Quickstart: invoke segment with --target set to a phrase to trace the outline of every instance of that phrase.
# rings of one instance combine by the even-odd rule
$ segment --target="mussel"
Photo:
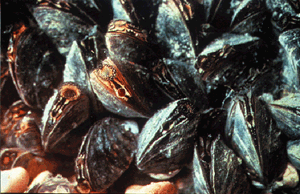
[[[166,179],[177,187],[179,193],[204,193],[208,194],[227,193],[254,193],[295,194],[300,192],[299,173],[299,106],[300,28],[300,0],[92,0],[16,0],[1,2],[1,11],[5,20],[1,21],[1,66],[0,89],[1,95],[0,170],[21,166],[29,172],[31,179],[44,169],[51,172],[47,179],[29,188],[26,192],[91,192],[124,193],[130,185],[154,182]]]
[[[158,59],[157,55],[155,54],[153,50],[149,47],[147,39],[147,33],[144,31],[138,28],[131,23],[123,20],[113,20],[109,25],[107,33],[105,35],[106,40],[106,44],[109,54],[111,58],[116,58],[122,60],[126,60],[146,67],[150,69],[157,63]]]
[[[290,93],[288,94],[282,98],[268,103],[268,107],[272,114],[277,124],[277,125],[289,138],[294,139],[299,139],[300,137],[300,127],[299,123],[300,119],[299,115],[300,99],[300,94],[298,93]]]
[[[87,132],[86,125],[89,121],[90,109],[89,99],[86,94],[82,92],[80,88],[74,83],[70,82],[66,82],[61,85],[58,91],[55,91],[55,94],[51,97],[46,106],[42,120],[42,124],[41,135],[43,147],[46,152],[53,152],[60,153],[66,155],[76,155],[82,140],[82,136],[84,136]],[[70,145],[70,140],[72,142]]]
[[[299,170],[300,170],[300,152],[299,154],[300,146],[300,140],[295,140],[291,141],[288,141],[287,146],[287,151],[288,157],[292,164]]]
[[[195,192],[203,194],[240,193],[250,193],[250,184],[248,181],[246,173],[242,166],[242,161],[234,152],[234,151],[227,147],[219,135],[219,136],[212,140],[207,140],[212,142],[210,142],[210,146],[206,147],[202,147],[201,143],[196,146],[194,150],[193,167],[193,176]],[[203,153],[203,148],[208,154]]]
[[[40,2],[36,5],[28,5],[29,9],[34,17],[39,27],[51,40],[55,46],[62,55],[66,56],[70,50],[72,44],[74,40],[82,41],[86,36],[95,31],[101,31],[100,27],[96,25],[96,22],[85,13],[71,3],[61,1],[57,3],[49,1]]]
[[[300,22],[300,18],[293,6],[293,4],[289,4],[289,0],[277,0],[279,1],[271,0],[267,0],[266,2],[267,8],[271,11],[272,15],[271,22],[274,28],[275,33],[278,34],[290,29],[296,28],[299,26]]]
[[[244,33],[249,33],[253,35],[267,35],[267,26],[268,28],[267,19],[268,15],[266,6],[265,5],[264,1],[260,0],[254,0],[250,1],[248,0],[244,0],[243,2],[237,3],[232,15],[232,17],[230,25],[230,30],[231,32],[243,34]]]
[[[99,192],[104,190],[113,184],[123,173],[129,166],[133,158],[136,151],[137,143],[136,143],[139,130],[137,123],[131,120],[127,120],[110,117],[106,117],[98,121],[92,125],[84,139],[76,159],[75,170],[77,176],[78,186],[78,190],[85,191],[97,191]]]
[[[5,137],[6,136],[12,131],[15,126],[30,110],[30,108],[29,107],[25,105],[25,103],[20,100],[15,102],[14,102],[5,113],[3,118],[1,118],[1,137]]]
[[[159,108],[165,103],[171,100],[161,92],[152,81],[151,72],[147,68],[133,62],[124,60],[115,60],[108,57],[94,70],[90,74],[90,80],[93,88],[98,98],[106,109],[116,114],[126,117],[149,117]]]
[[[55,177],[52,173],[49,173],[44,179],[42,182],[35,182],[32,184],[31,182],[30,188],[27,189],[25,193],[76,193],[75,184],[70,183],[70,181],[66,178],[62,177],[62,175],[61,174],[57,174]]]
[[[39,155],[44,155],[44,152],[41,143],[41,139],[40,132],[38,124],[36,120],[37,115],[35,115],[30,112],[19,121],[17,125],[14,126],[14,127],[8,135],[5,142],[7,148],[8,147],[16,147],[26,149],[32,153]]]
[[[35,109],[41,109],[43,110],[49,98],[53,95],[53,91],[58,85],[62,79],[62,72],[64,68],[65,59],[59,54],[54,45],[46,34],[38,28],[34,27],[30,27],[28,28],[23,25],[19,29],[17,34],[13,35],[10,46],[8,51],[8,55],[10,71],[13,81],[21,98],[25,103],[28,106]]]
[[[268,68],[267,57],[266,49],[264,42],[260,38],[252,36],[248,34],[237,35],[228,33],[229,34],[223,34],[222,37],[216,39],[208,45],[206,47],[198,56],[196,66],[202,78],[207,84],[207,88],[208,92],[216,88],[220,85],[223,85],[236,90],[252,82],[255,77],[261,72]]]
[[[110,57],[118,61],[126,60],[140,65],[146,67],[150,72],[150,78],[149,82],[152,82],[152,78],[156,85],[168,96],[174,100],[180,99],[185,97],[185,96],[174,80],[174,79],[167,67],[154,51],[150,47],[151,45],[148,41],[148,36],[145,30],[140,29],[135,26],[131,23],[124,20],[115,20],[110,23],[108,31],[105,36],[106,38],[106,44]]]
[[[93,90],[90,81],[89,73],[94,67],[94,60],[98,59],[96,55],[98,50],[92,51],[91,50],[92,55],[88,57],[88,51],[84,48],[80,47],[78,42],[77,41],[73,41],[73,43],[67,56],[66,61],[65,68],[63,74],[63,82],[68,83],[66,82],[71,82],[76,83],[76,85],[80,88],[81,92],[87,95],[91,103],[91,112],[97,114],[101,112],[103,112],[103,107],[101,103],[97,98],[96,95]],[[90,37],[93,38],[97,38],[101,40],[102,39],[97,36],[95,37]],[[95,45],[96,47],[99,45]],[[85,40],[88,41],[90,40]]]
[[[299,79],[300,57],[300,52],[299,48],[300,40],[300,28],[296,28],[294,29],[288,30],[280,34],[279,39],[280,44],[282,47],[284,51],[283,56],[283,69],[282,78],[283,83],[285,83],[284,89],[289,91],[292,92],[297,92],[299,89]]]
[[[259,100],[249,92],[245,95],[240,96],[238,95],[233,97],[229,103],[228,114],[225,129],[225,138],[229,145],[243,161],[253,183],[257,188],[264,189],[268,189],[272,182],[276,181],[281,176],[286,166],[287,162],[285,147],[285,140],[280,130],[276,126],[273,120],[267,110],[266,104]],[[273,171],[275,167],[277,171]]]
[[[155,113],[146,123],[143,128],[138,140],[138,148],[136,158],[136,164],[139,169],[144,172],[155,178],[162,179],[170,178],[180,171],[180,169],[184,166],[191,160],[196,129],[200,121],[200,115],[196,113],[191,102],[185,98],[170,103],[164,108]]]

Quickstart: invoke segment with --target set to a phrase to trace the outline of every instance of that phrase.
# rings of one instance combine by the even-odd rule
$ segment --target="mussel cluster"
[[[1,36],[1,136],[0,169],[4,170],[23,165],[32,172],[32,179],[44,169],[65,176],[76,175],[76,192],[124,192],[127,186],[138,183],[147,184],[152,181],[169,180],[174,183],[181,182],[178,187],[178,193],[218,194],[223,193],[300,193],[299,175],[300,167],[300,0],[95,0],[42,0],[8,1],[1,2],[2,21]],[[41,188],[51,190],[46,185],[29,188],[27,192],[39,192]],[[59,183],[66,187],[68,180],[56,176]]]

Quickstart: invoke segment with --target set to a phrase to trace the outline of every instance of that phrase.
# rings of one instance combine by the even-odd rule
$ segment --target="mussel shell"
[[[242,35],[228,34],[224,34],[219,38],[210,43],[199,55],[197,59],[196,67],[202,77],[202,79],[213,86],[222,85],[228,86],[232,88],[237,88],[244,85],[255,77],[257,73],[256,72],[262,71],[266,63],[269,56],[266,51],[267,50],[266,46],[260,38],[251,36],[248,34]]]
[[[157,174],[168,174],[180,169],[192,159],[192,154],[194,142],[194,138],[198,124],[200,119],[199,115],[195,114],[191,102],[187,99],[180,99],[169,104],[164,108],[155,113],[145,124],[138,140],[138,150],[136,156],[136,166],[142,171],[146,173]]]
[[[288,93],[287,95],[282,98],[269,103],[268,102],[268,107],[277,124],[277,125],[289,138],[294,139],[299,139],[300,137],[300,115],[299,111],[300,103],[300,94],[298,93]]]
[[[212,194],[212,192],[209,180],[209,164],[206,162],[200,159],[196,146],[194,150],[193,165],[193,177],[195,193],[196,192],[203,194]]]
[[[258,12],[260,12],[264,10],[263,5],[264,7],[264,1],[260,0],[243,0],[239,1],[233,0],[228,1],[224,0],[205,0],[200,3],[204,6],[205,10],[205,17],[206,21],[215,27],[220,31],[224,32],[230,30],[230,26],[231,27],[240,22],[254,15]],[[259,26],[255,26],[256,29],[259,29]],[[246,28],[246,30],[252,29],[250,28]],[[242,30],[244,29],[239,29]]]
[[[164,59],[164,62],[172,75],[172,80],[169,82],[174,82],[175,86],[181,89],[183,94],[192,100],[195,105],[200,108],[204,108],[204,104],[208,104],[204,90],[204,86],[201,80],[197,75],[197,71],[194,67],[195,57],[195,44],[202,45],[197,43],[196,38],[189,28],[197,26],[191,21],[199,17],[193,15],[194,9],[198,10],[197,6],[194,7],[195,2],[183,1],[178,1],[174,0],[166,2],[153,0],[154,1],[123,1],[123,5],[131,17],[133,24],[137,24],[148,32],[149,43],[159,58]],[[175,94],[175,98],[171,95],[176,101],[177,99]],[[159,88],[163,88],[160,84]],[[200,98],[202,100],[194,100]],[[148,48],[146,53],[149,53]]]
[[[113,58],[125,59],[126,60],[137,64],[142,65],[150,69],[151,69],[153,65],[152,63],[157,64],[155,63],[158,59],[158,57],[150,47],[147,41],[147,33],[135,26],[131,23],[123,20],[113,20],[109,25],[108,30],[105,36],[106,40],[106,44],[110,57]]]
[[[300,170],[300,140],[294,140],[292,141],[288,141],[287,146],[287,151],[288,157],[292,164],[299,170]]]
[[[107,117],[100,120],[93,124],[81,145],[76,161],[75,171],[77,175],[77,179],[79,183],[79,187],[82,187],[87,184],[90,189],[96,191],[102,191],[107,188],[117,180],[129,166],[129,165],[133,159],[137,145],[136,141],[139,131],[137,123],[134,121],[120,119]]]
[[[258,96],[260,99],[263,95],[267,94],[271,94],[273,99],[279,99],[282,95],[282,91],[283,85],[281,77],[281,72],[279,72],[277,67],[281,64],[276,64],[276,66],[272,66],[275,68],[269,69],[265,72],[260,73],[255,79],[253,83],[251,84],[251,88],[254,96]]]
[[[13,44],[12,50],[8,52],[10,59],[10,72],[18,92],[22,100],[29,106],[36,109],[44,109],[45,106],[48,100],[53,94],[53,89],[57,87],[62,78],[62,72],[65,60],[58,52],[55,47],[46,35],[40,29],[32,27],[34,28],[28,28],[19,35],[20,36]]]
[[[250,184],[247,178],[246,173],[242,167],[242,160],[235,154],[233,150],[229,149],[223,141],[218,138],[212,142],[211,153],[211,167],[210,178],[212,189],[215,193],[250,193]]]
[[[238,3],[237,4],[238,6],[234,8],[230,26],[230,31],[235,33],[239,33],[241,34],[246,33],[255,34],[264,33],[265,30],[264,29],[267,24],[266,25],[267,14],[267,10],[265,6],[264,1],[260,0],[245,0]]]
[[[165,2],[153,0],[151,1],[133,0],[125,0],[121,2],[125,11],[127,12],[126,16],[130,18],[130,20],[126,19],[148,31],[150,42],[156,42],[155,32],[161,29],[156,29],[155,24],[157,21],[157,17],[165,11],[167,11],[159,7]],[[203,19],[204,15],[204,7],[196,1],[191,0],[185,1],[187,0],[172,0],[167,3],[171,11],[176,13],[177,16],[182,18],[189,30],[193,43],[197,48],[202,46],[202,41],[207,41],[203,37],[199,38],[198,34],[199,30],[201,24],[205,22]],[[160,52],[157,53],[160,54]]]
[[[30,151],[35,154],[43,155],[43,149],[41,146],[41,140],[39,128],[40,122],[40,114],[33,111],[20,100],[11,105],[7,111],[2,119],[1,124],[1,129],[0,133],[1,137],[1,148],[17,148],[26,149]]]
[[[1,103],[1,116],[0,116],[3,120],[6,110],[10,107],[9,106],[20,99],[19,95],[16,89],[10,74],[7,61],[5,62],[2,61],[2,59],[1,60],[1,78],[0,83]],[[5,59],[3,59],[3,60],[7,60]]]
[[[159,60],[155,66],[155,67],[152,68],[152,71],[153,79],[158,88],[162,89],[160,90],[162,91],[173,100],[177,100],[185,97],[185,95],[178,85],[177,86],[176,81],[174,81],[173,77],[167,66],[163,62],[162,60]]]
[[[104,34],[95,26],[92,32],[81,41],[77,41],[76,40],[77,44],[74,49],[75,53],[72,55],[74,55],[80,58],[81,62],[83,57],[85,65],[88,72],[89,72],[93,70],[99,66],[99,61],[102,61],[106,59],[108,54],[107,46],[106,46]],[[75,52],[79,49],[75,48],[78,46],[80,49],[80,51],[81,52],[77,53]],[[80,62],[73,61],[73,63],[78,63]],[[74,45],[71,46],[74,47]]]
[[[86,94],[82,92],[80,88],[74,83],[70,82],[66,82],[61,85],[59,89],[50,99],[45,109],[44,114],[42,119],[43,125],[41,131],[42,143],[44,148],[46,152],[54,152],[56,151],[55,147],[61,142],[64,142],[69,135],[72,130],[76,129],[89,119],[90,112],[90,108],[89,99]],[[67,154],[70,150],[73,154],[76,150],[72,151],[70,147],[69,150],[62,154]],[[70,146],[75,144],[69,144]],[[76,142],[76,140],[73,141]]]
[[[174,83],[181,91],[181,93],[183,93],[185,97],[189,98],[192,102],[194,106],[202,110],[208,108],[208,99],[202,79],[197,70],[194,66],[187,62],[183,62],[178,60],[166,59],[165,58],[164,63],[165,63],[167,68],[170,73],[171,81],[172,79]]]
[[[297,13],[299,13],[300,11],[300,2],[296,0],[288,0],[288,1]]]
[[[38,24],[39,28],[43,30],[52,41],[60,53],[65,56],[67,55],[74,40],[80,41],[92,31],[94,27],[95,22],[89,18],[84,14],[77,9],[74,5],[66,3],[59,6],[49,2],[44,4],[34,5],[35,6],[30,5],[29,8],[31,12]]]
[[[6,147],[12,147],[25,149],[37,155],[44,155],[44,153],[41,142],[41,137],[39,127],[37,121],[36,122],[37,115],[33,113],[29,112],[13,127],[13,128],[10,132],[5,140],[5,143]]]
[[[299,109],[300,103],[300,94],[298,93],[289,93],[281,99],[268,103],[268,107],[270,110],[277,124],[277,125],[289,138],[294,139],[299,139],[300,137],[300,117],[298,109]]]
[[[280,130],[276,127],[274,122],[271,118],[266,108],[266,105],[255,97],[250,92],[246,95],[240,96],[235,96],[230,103],[227,120],[225,128],[225,137],[230,146],[244,162],[244,165],[249,173],[251,179],[256,186],[265,189],[283,173],[287,163],[284,140]]]
[[[31,109],[27,106],[25,104],[23,101],[19,100],[19,101],[14,102],[5,113],[3,118],[1,118],[1,137],[5,137],[12,131],[15,126],[30,110]],[[1,148],[3,145],[2,143]]]
[[[284,62],[282,77],[283,75],[283,82],[284,82],[289,86],[285,87],[290,91],[297,91],[299,88],[299,82],[300,54],[300,50],[299,46],[300,42],[300,28],[296,28],[296,29],[289,30],[282,33],[279,37],[279,41],[284,50],[283,58]]]
[[[31,187],[27,189],[28,190],[24,193],[76,193],[75,187],[74,184],[70,183],[70,181],[66,178],[62,177],[62,175],[58,174],[55,177],[54,175],[49,173],[45,179],[43,179],[43,182],[35,182],[35,184],[33,186],[31,183]]]
[[[111,21],[113,17],[112,6],[110,2],[111,1],[107,1],[87,0],[83,1],[81,0],[67,0],[64,2],[69,2],[67,3],[73,5],[74,12],[71,13],[74,13],[76,9],[77,11],[76,15],[79,12],[85,12],[80,15],[85,15],[82,17],[87,17],[91,20],[92,20],[97,24],[98,24],[103,32],[107,31],[107,26],[110,21]]]
[[[229,26],[231,21],[231,17],[233,14],[234,8],[236,7],[231,7],[230,2],[231,4],[231,1],[219,0],[213,0],[211,1],[205,0],[203,4],[205,5],[207,18],[208,23],[212,24],[215,27],[223,31],[227,30]]]
[[[245,172],[242,166],[242,160],[236,156],[234,152],[226,146],[224,142],[220,138],[219,136],[211,142],[211,146],[208,148],[210,153],[211,157],[210,161],[206,161],[201,157],[201,153],[199,153],[199,147],[195,146],[194,152],[193,167],[194,186],[197,193],[213,193],[217,194],[226,193],[250,193],[250,184],[248,180]]]
[[[190,36],[195,49],[195,53],[198,54],[204,47],[207,44],[212,40],[210,34],[212,28],[214,28],[208,22],[206,16],[208,10],[205,7],[205,1],[185,0],[174,0],[175,5],[176,4],[177,8],[181,14],[181,15],[184,20],[189,31]]]
[[[182,16],[180,11],[177,6],[174,0],[166,2],[161,2],[158,8],[158,14],[156,18],[155,29],[155,35],[157,39],[157,43],[160,47],[160,51],[162,58],[168,58],[181,61],[188,63],[187,65],[192,65],[193,62],[191,60],[195,58],[195,51],[192,39],[184,18]]]
[[[101,65],[90,74],[90,78],[92,86],[98,98],[106,109],[116,114],[126,117],[149,117],[159,108],[171,100],[159,90],[153,82],[150,71],[146,67],[124,60],[116,60],[108,58],[103,61]]]
[[[224,133],[224,127],[226,122],[227,116],[227,112],[225,109],[219,108],[212,108],[201,112],[202,117],[201,122],[201,128],[199,128],[198,133],[198,135],[203,136],[207,136],[208,134],[214,136],[217,134],[219,134],[223,135]]]
[[[89,71],[89,64],[87,64],[86,60],[87,56],[85,55],[86,53],[81,49],[76,41],[74,41],[71,47],[70,51],[67,56],[66,61],[65,67],[63,75],[63,82],[71,82],[76,83],[83,93],[85,93],[89,98],[91,102],[92,106],[92,111],[94,111],[94,113],[98,113],[103,111],[103,107],[101,103],[97,98],[93,90],[90,82]]]
[[[299,27],[300,19],[293,7],[289,2],[288,0],[267,0],[266,3],[267,8],[271,11],[272,15],[271,21],[273,25],[276,34],[279,34],[286,30],[296,28],[297,28],[298,25]]]
[[[113,11],[113,19],[118,19],[125,20],[131,22],[130,16],[128,14],[122,5],[123,2],[127,2],[126,1],[122,1],[122,4],[120,0],[111,0],[111,3]]]
[[[159,0],[123,0],[119,2],[122,6],[122,12],[118,13],[119,16],[121,16],[121,17],[117,17],[117,19],[124,19],[124,20],[132,22],[133,24],[138,26],[150,33],[152,32],[153,33],[154,24],[156,19],[158,9],[158,5],[162,2]],[[121,6],[116,3],[113,4],[118,6],[115,7],[119,7]],[[113,0],[114,3],[115,0]]]

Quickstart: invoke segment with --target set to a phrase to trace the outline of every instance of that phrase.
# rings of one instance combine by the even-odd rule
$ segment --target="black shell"
[[[289,90],[287,91],[295,92],[299,90],[299,77],[300,69],[299,71],[300,65],[300,50],[299,46],[300,42],[300,28],[294,28],[296,29],[289,30],[282,33],[279,37],[279,41],[284,50],[283,57],[283,74],[282,72],[283,81],[286,85],[284,89]]]
[[[79,43],[77,41],[73,41],[70,51],[67,56],[66,58],[66,62],[65,67],[63,74],[63,82],[71,82],[76,83],[83,93],[85,93],[89,98],[91,102],[91,111],[96,114],[101,112],[103,111],[103,107],[101,103],[97,98],[92,88],[90,81],[89,73],[92,68],[93,70],[93,63],[95,59],[98,56],[91,55],[93,56],[88,56],[88,52],[85,48],[81,48],[79,47]],[[100,41],[101,41],[100,34],[97,35],[100,35],[92,38],[96,38]],[[96,54],[98,50],[94,50],[89,52],[92,53]]]
[[[112,118],[108,117],[100,120],[93,124],[81,145],[76,161],[75,170],[79,184],[79,188],[87,188],[96,191],[102,191],[107,188],[117,180],[129,166],[129,165],[133,159],[136,149],[136,143],[139,130],[136,122],[134,121]]]
[[[225,137],[228,144],[237,154],[242,159],[254,185],[261,189],[265,189],[269,187],[271,183],[277,179],[282,173],[286,166],[287,162],[285,146],[285,141],[280,130],[276,127],[267,110],[266,105],[255,97],[250,92],[246,95],[236,96],[231,99],[225,129]]]
[[[173,77],[168,68],[163,62],[162,60],[159,60],[157,64],[152,69],[152,73],[153,79],[158,88],[162,89],[160,90],[162,91],[173,100],[177,100],[186,97],[182,90],[180,89],[179,85],[177,85],[173,78]]]
[[[291,5],[296,12],[299,13],[300,11],[300,2],[296,0],[287,0]]]
[[[168,106],[160,110],[151,117],[146,123],[139,137],[138,144],[138,149],[136,157],[136,164],[138,168],[146,173],[156,174],[164,174],[168,175],[175,171],[179,170],[191,160],[194,142],[194,137],[196,133],[196,128],[198,125],[200,117],[194,113],[194,109],[191,103],[188,99],[180,99],[168,104]]]
[[[174,0],[166,2],[162,1],[158,7],[158,11],[154,25],[155,26],[154,30],[157,44],[160,46],[159,51],[162,57],[186,62],[191,66],[192,59],[195,58],[195,52],[193,42],[191,37],[190,32],[186,24],[185,19],[180,11],[177,6]]]
[[[298,93],[290,93],[278,100],[273,101],[268,103],[268,107],[279,128],[290,138],[293,139],[299,139],[300,137],[300,114],[299,110],[300,106],[300,94]]]
[[[194,152],[193,165],[193,171],[194,185],[196,193],[210,194],[235,193],[250,193],[250,183],[249,183],[245,172],[242,166],[242,160],[230,149],[226,145],[220,138],[219,136],[213,140],[208,148],[204,148],[209,154],[209,160],[205,158],[201,152],[202,149],[198,149],[202,146],[201,145],[195,146]]]
[[[292,141],[288,141],[287,146],[287,151],[288,157],[292,164],[299,170],[300,170],[300,140],[294,140]]]
[[[96,23],[83,12],[78,9],[77,7],[72,4],[64,2],[60,4],[55,4],[50,2],[47,2],[36,5],[29,5],[29,8],[37,23],[40,29],[44,31],[54,44],[60,53],[65,56],[67,55],[74,40],[78,40],[80,41],[83,39],[97,28]]]
[[[89,99],[81,90],[75,83],[70,82],[66,82],[61,85],[58,92],[56,91],[54,95],[50,99],[46,106],[42,120],[43,126],[41,130],[42,142],[44,148],[46,152],[59,152],[66,155],[71,154],[76,154],[82,140],[80,136],[74,139],[72,144],[64,142],[71,138],[70,132],[76,129],[75,135],[87,133],[87,129],[81,129],[81,127],[88,119],[90,114],[90,110]],[[67,150],[60,150],[62,142],[67,148]],[[78,147],[72,149],[72,145],[73,146]]]
[[[135,25],[139,26],[143,29],[148,30],[146,31],[150,33],[152,32],[153,33],[154,24],[157,14],[158,5],[162,2],[159,0],[113,0],[113,7],[114,5],[116,11],[114,12],[116,13],[114,17],[117,19],[122,19],[131,22]],[[120,2],[115,2],[118,1]]]
[[[107,29],[108,23],[112,20],[113,16],[112,11],[112,7],[110,1],[108,1],[86,0],[82,1],[83,0],[59,0],[60,3],[63,4],[67,2],[68,4],[73,6],[74,14],[78,14],[80,18],[80,16],[77,12],[81,13],[82,17],[86,18],[87,17],[91,20],[93,21],[100,26],[101,29],[104,33]]]
[[[278,34],[282,33],[283,31],[299,27],[300,22],[300,18],[296,11],[293,7],[289,2],[289,0],[267,0],[266,2],[267,8],[271,11],[272,15],[271,21],[274,28],[275,33]]]
[[[150,117],[159,108],[171,100],[159,90],[153,82],[151,77],[151,73],[147,68],[129,61],[110,59],[109,57],[103,61],[101,65],[90,74],[90,78],[93,89],[99,99],[105,108],[111,112],[127,117]]]
[[[131,13],[126,12],[126,10],[124,6],[122,4],[126,3],[126,1],[115,0],[111,0],[111,3],[113,11],[113,19],[116,20],[120,20],[118,19],[124,20],[129,22],[133,22],[132,21],[129,14]],[[134,14],[133,12],[132,14]]]
[[[255,0],[247,1],[249,0],[245,0],[241,2],[236,4],[237,5],[234,9],[231,20],[230,26],[230,30],[231,32],[243,34],[244,33],[249,33],[252,35],[256,34],[254,35],[262,34],[268,32],[268,30],[266,29],[268,25],[266,21],[267,17],[267,10],[265,4],[263,0]],[[235,0],[231,1],[234,2]]]
[[[267,52],[268,50],[263,42],[260,38],[251,36],[248,34],[239,35],[233,34],[224,34],[219,38],[210,43],[198,56],[196,66],[203,80],[206,81],[209,86],[214,88],[219,85],[224,85],[235,89],[246,84],[255,78],[258,72],[262,71],[268,64],[266,64],[268,56]]]
[[[109,24],[108,31],[105,36],[106,40],[106,44],[109,54],[111,58],[115,58],[123,60],[124,59],[131,62],[144,66],[150,69],[157,63],[158,59],[157,55],[154,52],[149,46],[147,40],[147,33],[144,31],[138,28],[131,23],[123,20],[114,20]]]
[[[55,47],[49,39],[46,34],[37,28],[27,28],[17,37],[13,38],[13,42],[11,48],[8,52],[10,63],[10,72],[18,92],[22,100],[29,106],[36,109],[44,109],[45,106],[48,100],[53,94],[53,89],[57,87],[62,78],[62,72],[64,68],[65,59],[59,54]]]
[[[201,109],[206,108],[207,102],[207,98],[204,89],[203,81],[197,75],[197,71],[194,67],[195,60],[197,52],[195,48],[196,40],[194,40],[188,25],[187,22],[191,16],[192,7],[188,2],[174,1],[173,0],[168,2],[162,1],[153,1],[151,9],[153,13],[145,16],[145,21],[149,20],[151,26],[150,30],[146,26],[144,29],[153,33],[149,35],[150,42],[155,45],[155,50],[158,56],[163,59],[175,83],[182,91],[185,96],[186,97],[190,98],[194,105]],[[143,18],[146,13],[142,13],[139,9],[139,13]],[[135,7],[138,7],[138,3],[136,3]],[[190,26],[195,26],[193,22]]]

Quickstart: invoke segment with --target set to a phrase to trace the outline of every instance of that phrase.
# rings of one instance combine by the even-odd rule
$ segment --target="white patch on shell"
[[[217,39],[208,45],[200,54],[200,56],[206,56],[211,53],[213,53],[221,49],[226,45],[237,45],[244,44],[248,42],[259,40],[259,38],[257,37],[250,36],[250,35],[246,33],[246,34],[239,35],[227,34],[223,34],[223,36]]]
[[[121,125],[124,127],[125,131],[129,131],[134,134],[137,135],[139,134],[139,129],[138,124],[134,121],[126,121]]]
[[[175,176],[180,170],[181,169],[176,169],[176,170],[168,172],[167,174],[162,174],[164,173],[160,174],[150,173],[148,175],[153,178],[159,180],[166,180],[171,178]]]

